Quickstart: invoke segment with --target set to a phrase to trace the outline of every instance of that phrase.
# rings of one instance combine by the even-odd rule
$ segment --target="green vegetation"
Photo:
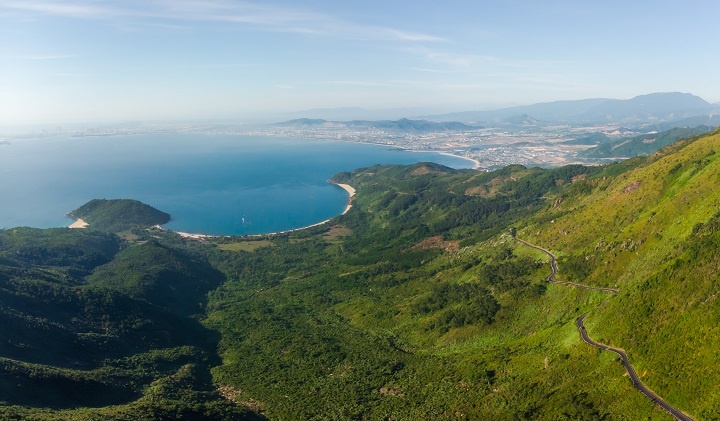
[[[270,247],[274,246],[274,242],[267,240],[255,240],[253,241],[243,241],[227,243],[218,244],[218,248],[222,250],[231,251],[238,251],[253,252],[260,248],[265,247]]]
[[[600,167],[571,166],[549,170],[512,166],[493,172],[457,171],[435,164],[371,167],[337,175],[334,179],[357,187],[352,209],[329,225],[258,239],[216,237],[200,243],[168,232],[133,229],[133,242],[97,230],[0,230],[0,400],[0,417],[22,419],[238,419],[265,416],[271,419],[531,419],[548,420],[671,419],[633,388],[616,356],[583,344],[573,322],[587,312],[586,325],[593,339],[625,349],[644,382],[661,396],[699,420],[720,419],[718,301],[719,189],[720,161],[716,152],[720,131],[707,136],[682,140],[649,156]],[[547,255],[514,241],[514,234],[557,253],[560,279],[621,290],[610,299],[604,292],[547,283]]]
[[[19,228],[0,232],[0,323],[3,333],[0,349],[0,419],[238,419],[247,413],[221,397],[216,390],[209,375],[209,368],[217,363],[215,352],[218,335],[202,326],[192,315],[202,311],[203,293],[221,282],[221,275],[203,263],[195,264],[185,256],[150,243],[125,249],[116,236],[90,230],[51,229],[45,230]]]
[[[557,208],[545,212],[518,234],[564,254],[560,263],[561,275],[565,270],[564,262],[569,263],[568,279],[603,286],[619,286],[621,292],[600,311],[591,313],[585,324],[598,340],[624,348],[649,387],[698,419],[718,419],[718,355],[713,350],[720,346],[713,318],[718,316],[714,298],[718,292],[717,277],[717,209],[720,191],[715,187],[720,176],[720,163],[716,149],[720,136],[720,132],[716,131],[704,137],[685,139],[646,158],[626,162],[627,171],[611,177],[601,174],[587,182],[593,187],[589,194],[566,200]],[[554,223],[541,222],[551,218]]]
[[[102,199],[94,199],[68,214],[71,218],[78,218],[82,219],[89,224],[90,228],[108,232],[119,232],[128,230],[139,227],[144,228],[156,225],[161,225],[170,221],[170,215],[138,201],[127,199],[108,200]]]
[[[712,130],[712,127],[702,125],[693,128],[687,127],[674,128],[663,132],[643,135],[611,141],[600,141],[598,146],[584,151],[577,155],[587,158],[624,158],[648,155],[661,149],[683,138],[705,134]]]
[[[586,136],[572,140],[564,142],[565,144],[572,145],[597,145],[612,142],[612,138],[602,133],[593,133]],[[595,150],[596,148],[590,149]]]

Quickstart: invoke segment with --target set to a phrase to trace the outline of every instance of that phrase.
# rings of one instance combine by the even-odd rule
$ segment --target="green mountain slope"
[[[566,200],[557,208],[544,214],[543,219],[552,218],[552,223],[531,223],[521,232],[562,255],[560,267],[570,279],[603,286],[618,286],[622,291],[601,310],[590,314],[587,324],[588,329],[605,342],[625,348],[639,371],[646,374],[644,380],[653,389],[700,419],[717,419],[720,399],[717,386],[720,358],[714,350],[720,346],[716,329],[717,305],[714,298],[719,291],[716,246],[720,237],[717,232],[720,168],[716,149],[720,141],[720,134],[716,131],[707,136],[679,142],[646,159],[626,163],[635,168],[615,177],[597,177],[587,182],[592,194]]]
[[[625,139],[602,143],[596,147],[580,152],[577,156],[588,158],[624,158],[648,155],[673,143],[686,137],[705,134],[713,129],[708,126],[698,126],[693,128],[685,127],[679,127],[658,133],[637,136]]]

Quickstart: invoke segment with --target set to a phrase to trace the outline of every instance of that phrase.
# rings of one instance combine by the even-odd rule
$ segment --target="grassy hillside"
[[[639,372],[645,373],[644,380],[652,389],[700,419],[718,419],[720,403],[717,384],[720,377],[720,357],[715,351],[720,345],[716,331],[718,307],[715,300],[720,288],[717,283],[718,264],[715,249],[720,238],[717,232],[720,191],[716,188],[720,175],[720,163],[716,149],[720,141],[720,133],[716,131],[707,136],[679,142],[649,157],[623,164],[631,170],[615,175],[613,166],[585,183],[590,194],[567,198],[555,209],[548,210],[521,230],[521,234],[547,246],[562,256],[560,267],[567,278],[604,286],[618,286],[622,291],[600,311],[593,312],[587,319],[588,330],[600,340],[626,349]]]

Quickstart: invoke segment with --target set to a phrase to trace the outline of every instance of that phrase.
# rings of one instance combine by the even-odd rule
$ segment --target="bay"
[[[67,226],[72,221],[63,215],[94,198],[127,198],[139,200],[171,214],[174,219],[165,227],[176,231],[214,235],[239,235],[269,233],[304,227],[339,215],[345,208],[347,193],[326,181],[338,172],[379,164],[407,164],[430,161],[456,168],[471,168],[472,162],[459,158],[432,153],[414,153],[384,146],[310,139],[257,137],[249,136],[181,134],[145,134],[130,136],[79,137],[57,137],[14,141],[0,146],[0,228],[27,226],[42,228]]]

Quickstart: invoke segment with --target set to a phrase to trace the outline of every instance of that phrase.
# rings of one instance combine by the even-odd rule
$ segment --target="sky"
[[[717,20],[720,15],[720,2],[713,0],[603,0],[475,0],[251,1],[229,0],[0,0],[0,123],[118,122],[122,121],[238,119],[320,108],[352,107],[436,111],[463,111],[559,100],[591,98],[627,98],[653,92],[691,92],[711,102],[720,102],[720,88]]]

